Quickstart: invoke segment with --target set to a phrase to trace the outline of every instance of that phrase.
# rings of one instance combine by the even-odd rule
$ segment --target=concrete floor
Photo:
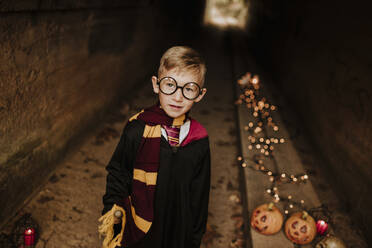
[[[102,198],[105,188],[106,166],[117,144],[122,130],[128,118],[141,109],[154,103],[156,99],[152,92],[150,80],[140,85],[139,94],[133,97],[133,101],[124,103],[120,110],[112,113],[97,131],[76,152],[65,159],[39,193],[26,205],[22,211],[31,213],[40,225],[42,234],[36,248],[67,248],[100,247],[101,241],[98,236],[97,230],[98,222],[102,208]],[[222,35],[217,36],[207,42],[194,41],[190,43],[203,53],[206,58],[208,68],[206,86],[208,90],[206,97],[192,109],[191,115],[202,123],[208,131],[210,138],[212,161],[212,176],[208,224],[202,247],[211,248],[244,247],[242,227],[243,221],[243,210],[238,180],[239,168],[236,158],[239,154],[238,130],[236,130],[234,85],[236,78],[232,71],[230,50],[226,48],[227,43]],[[321,200],[327,203],[333,211],[337,234],[344,238],[350,247],[367,247],[354,223],[349,218],[327,183],[327,179],[320,166],[316,166],[317,162],[317,154],[306,141],[304,134],[301,129],[302,134],[296,136],[299,151],[307,161],[308,169],[316,178],[314,184]],[[287,123],[293,132],[296,132],[296,121],[289,109],[285,112]],[[8,231],[13,224],[9,223]]]

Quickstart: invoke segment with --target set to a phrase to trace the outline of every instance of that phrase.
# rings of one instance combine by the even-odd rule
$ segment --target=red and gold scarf
[[[121,206],[115,204],[112,209],[99,219],[103,222],[99,228],[99,232],[106,236],[102,246],[105,248],[113,248],[117,246],[123,245],[127,246],[132,244],[142,238],[149,230],[152,224],[154,217],[154,195],[156,187],[157,176],[159,165],[161,130],[161,125],[172,126],[181,126],[186,120],[186,114],[174,119],[168,116],[162,108],[157,104],[138,113],[132,117],[128,121],[141,120],[145,122],[145,127],[137,153],[133,168],[133,174],[132,191],[131,195],[124,199],[124,204]],[[113,232],[114,215],[117,210],[121,210],[123,214],[122,221],[122,227],[121,231],[114,239]]]

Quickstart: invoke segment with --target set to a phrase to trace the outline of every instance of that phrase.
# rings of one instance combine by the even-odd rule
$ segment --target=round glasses
[[[193,82],[189,82],[187,83],[183,86],[178,86],[177,82],[174,78],[170,77],[164,77],[157,82],[159,86],[160,90],[163,94],[170,95],[174,94],[178,89],[179,88],[181,88],[182,93],[185,98],[189,100],[193,100],[197,98],[202,92],[201,88],[200,87],[197,83]]]

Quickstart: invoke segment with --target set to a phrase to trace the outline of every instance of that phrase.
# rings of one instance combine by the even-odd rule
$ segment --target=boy
[[[156,105],[142,111],[131,118],[124,129],[118,145],[106,169],[108,170],[106,192],[103,198],[104,207],[100,221],[104,222],[99,226],[99,232],[106,236],[102,247],[159,248],[193,248],[200,247],[201,239],[206,227],[210,182],[210,153],[208,136],[206,130],[196,121],[187,115],[195,102],[199,102],[205,96],[206,90],[203,86],[206,69],[204,61],[196,51],[188,47],[177,46],[169,49],[165,52],[161,59],[157,77],[153,75],[152,80],[153,91],[159,96],[159,101]],[[122,212],[122,216],[118,219],[115,214]]]

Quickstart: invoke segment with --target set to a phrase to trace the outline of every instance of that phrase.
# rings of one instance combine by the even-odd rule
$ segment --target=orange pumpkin
[[[315,221],[307,212],[303,211],[304,212],[299,212],[295,213],[286,221],[285,228],[285,233],[288,239],[292,241],[294,243],[302,245],[310,243],[315,237],[317,231]]]
[[[251,218],[251,226],[257,231],[262,234],[269,235],[276,233],[281,229],[283,222],[283,216],[277,207],[275,207],[273,203],[268,203],[270,204],[264,204],[257,207],[253,212]]]

